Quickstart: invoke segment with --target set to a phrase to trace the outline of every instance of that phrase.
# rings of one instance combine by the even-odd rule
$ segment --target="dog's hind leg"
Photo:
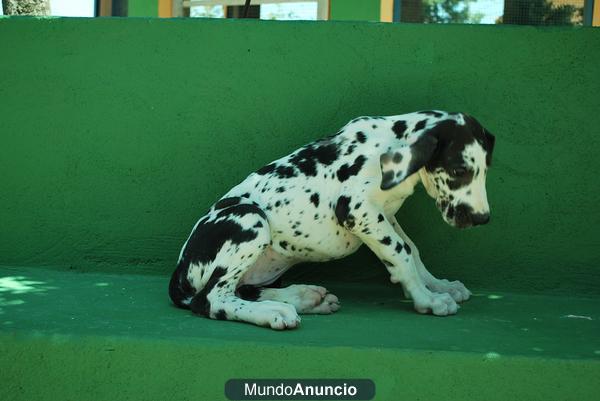
[[[190,304],[190,308],[193,312],[213,319],[241,321],[278,329],[294,328],[299,324],[300,319],[293,305],[268,300],[255,302],[244,300],[235,295],[235,291],[241,278],[253,265],[270,244],[271,240],[269,225],[264,212],[255,204],[237,204],[213,212],[197,231],[197,236],[203,235],[202,239],[192,236],[188,242],[190,258],[211,255],[211,266],[210,277],[200,291],[195,294]]]
[[[284,288],[258,287],[247,285],[241,286],[238,290],[239,295],[244,299],[261,301],[268,300],[282,302],[293,305],[298,313],[305,314],[330,314],[337,311],[340,307],[339,301],[337,297],[327,291],[324,287],[312,285],[295,284]]]

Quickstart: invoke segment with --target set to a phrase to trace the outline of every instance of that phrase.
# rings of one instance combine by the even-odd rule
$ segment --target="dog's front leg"
[[[432,313],[439,316],[455,314],[459,307],[452,297],[446,293],[436,293],[427,288],[418,272],[413,252],[409,252],[409,246],[394,229],[390,222],[376,206],[370,206],[363,203],[355,211],[357,216],[362,216],[359,222],[349,218],[343,222],[344,226],[360,238],[379,258],[387,268],[391,276],[390,280],[394,283],[401,283],[405,291],[413,300],[415,310],[421,313]]]
[[[448,293],[457,302],[462,302],[468,300],[472,293],[466,288],[462,282],[458,281],[450,281],[446,279],[439,279],[429,272],[421,260],[419,251],[414,243],[403,230],[393,215],[388,218],[392,226],[396,232],[404,241],[408,246],[407,251],[410,251],[412,255],[418,272],[427,287],[432,291],[440,293]]]

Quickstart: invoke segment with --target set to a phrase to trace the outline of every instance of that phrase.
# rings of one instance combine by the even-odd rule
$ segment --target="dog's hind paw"
[[[335,312],[341,308],[340,304],[337,296],[327,293],[320,303],[316,305],[311,308],[299,313],[314,314],[330,314]]]
[[[298,312],[302,314],[329,314],[337,311],[340,307],[339,300],[335,295],[328,293],[327,289],[321,286],[297,284],[284,288],[266,288],[261,294],[260,301],[265,299],[282,302],[293,305]]]

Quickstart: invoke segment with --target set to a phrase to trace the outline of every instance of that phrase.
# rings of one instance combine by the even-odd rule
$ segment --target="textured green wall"
[[[149,272],[170,272],[189,230],[211,203],[251,171],[313,139],[331,134],[351,118],[362,115],[387,115],[434,108],[465,111],[476,116],[497,138],[495,160],[487,183],[493,218],[489,226],[461,232],[444,224],[430,199],[420,189],[401,210],[399,218],[420,248],[427,265],[438,275],[463,279],[470,287],[596,292],[600,283],[599,188],[596,179],[599,170],[600,82],[600,30],[591,29],[353,23],[131,19],[0,19],[0,83],[0,264],[60,266],[78,269],[133,269]],[[352,280],[369,279],[385,280],[385,269],[364,250],[358,256],[321,270],[324,277],[341,277],[345,266]],[[297,269],[297,275],[313,275]],[[302,280],[319,281],[318,276]]]
[[[330,0],[330,19],[333,20],[374,21],[380,21],[380,8],[381,0]]]

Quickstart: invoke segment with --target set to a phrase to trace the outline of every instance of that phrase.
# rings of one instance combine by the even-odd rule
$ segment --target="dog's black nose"
[[[482,225],[488,223],[490,219],[490,214],[488,213],[477,213],[471,215],[472,224],[475,226],[476,225]]]

